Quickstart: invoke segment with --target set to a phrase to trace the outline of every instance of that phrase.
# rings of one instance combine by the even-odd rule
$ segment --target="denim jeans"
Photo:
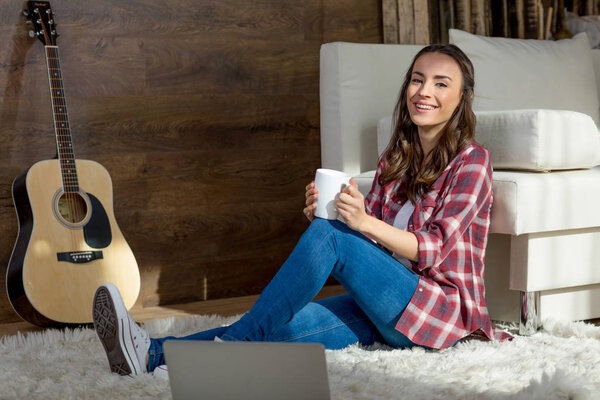
[[[250,311],[230,326],[213,329],[178,338],[170,337],[151,340],[148,370],[152,370],[165,362],[162,347],[164,340],[214,340],[215,336],[227,341],[322,342],[327,349],[340,349],[357,342],[367,346],[377,342],[400,348],[416,346],[408,338],[395,329],[395,325],[415,292],[419,277],[360,233],[349,228],[342,222],[315,218],[279,271],[264,290]],[[347,294],[311,302],[331,275],[346,289]]]

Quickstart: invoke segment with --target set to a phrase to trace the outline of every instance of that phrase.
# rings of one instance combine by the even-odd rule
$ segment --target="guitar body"
[[[39,326],[92,323],[92,302],[95,291],[100,284],[111,282],[120,289],[126,308],[131,308],[136,301],[140,288],[140,276],[136,261],[114,218],[111,178],[106,169],[96,162],[85,160],[75,160],[79,182],[78,193],[64,193],[59,160],[45,160],[34,164],[28,171],[16,178],[13,184],[13,198],[19,220],[19,234],[12,253],[7,273],[7,292],[14,309],[24,319]],[[74,215],[69,214],[69,208],[73,208]]]

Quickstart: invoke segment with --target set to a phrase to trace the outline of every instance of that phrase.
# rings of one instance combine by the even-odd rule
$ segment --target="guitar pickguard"
[[[112,240],[112,235],[110,227],[110,221],[106,212],[102,204],[94,195],[86,192],[90,200],[92,212],[89,220],[83,229],[85,242],[92,248],[105,248],[109,246]]]

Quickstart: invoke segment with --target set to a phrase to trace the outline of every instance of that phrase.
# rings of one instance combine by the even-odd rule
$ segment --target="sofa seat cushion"
[[[515,235],[530,233],[589,228],[600,226],[600,190],[600,166],[589,169],[542,173],[511,171],[493,171],[493,189],[494,197],[490,233],[501,233]]]
[[[514,235],[575,229],[582,229],[600,226],[600,189],[600,166],[590,169],[565,171],[546,173],[511,171],[493,171],[493,187],[494,199],[492,207],[490,233],[498,233]],[[369,191],[376,171],[369,171],[354,177],[362,194],[366,195]]]

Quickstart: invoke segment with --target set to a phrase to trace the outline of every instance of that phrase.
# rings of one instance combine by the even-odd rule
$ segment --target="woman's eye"
[[[447,87],[447,85],[441,82],[438,82],[437,85],[441,87]]]
[[[422,82],[421,80],[417,78],[413,78],[411,82],[416,83],[422,83]]]

